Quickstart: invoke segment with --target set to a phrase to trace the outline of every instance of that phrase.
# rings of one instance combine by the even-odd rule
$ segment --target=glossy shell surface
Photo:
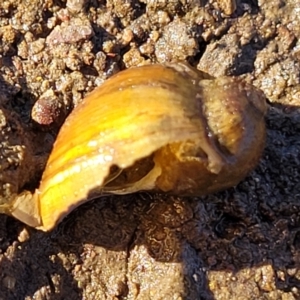
[[[265,133],[264,116],[266,108],[264,96],[253,87],[235,79],[225,77],[217,79],[213,79],[198,71],[183,65],[170,66],[151,65],[131,69],[121,72],[111,78],[84,99],[66,120],[60,131],[50,156],[39,187],[34,197],[38,203],[40,222],[39,229],[50,230],[64,217],[84,201],[109,193],[123,194],[146,190],[183,195],[202,195],[223,189],[238,184],[257,163],[264,147]]]

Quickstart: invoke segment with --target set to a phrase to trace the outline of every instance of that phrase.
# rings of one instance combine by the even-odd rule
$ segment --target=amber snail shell
[[[146,190],[181,195],[203,195],[224,189],[239,183],[257,163],[264,147],[265,137],[265,126],[264,117],[266,106],[264,95],[252,86],[233,78],[223,77],[216,79],[183,64],[165,66],[159,65],[149,65],[125,70],[110,78],[86,97],[67,118],[59,133],[49,158],[38,189],[32,196],[28,191],[17,197],[11,207],[11,214],[25,223],[46,231],[50,230],[75,208],[85,201],[106,193],[123,194]]]

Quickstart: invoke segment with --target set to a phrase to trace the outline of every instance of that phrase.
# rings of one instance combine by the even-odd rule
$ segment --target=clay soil
[[[110,76],[123,69],[145,64],[184,61],[213,76],[238,76],[261,89],[268,99],[266,148],[257,168],[237,186],[216,194],[200,198],[183,198],[143,193],[119,197],[113,196],[96,199],[81,206],[73,212],[53,231],[46,233],[33,229],[4,214],[0,214],[0,300],[43,299],[137,299],[141,300],[210,299],[280,299],[285,300],[300,299],[300,39],[300,2],[293,0],[219,0],[215,1],[95,0],[30,0],[2,0],[0,4],[0,39],[1,177],[3,200],[6,193],[20,192],[24,188],[37,188],[42,170],[56,135],[65,117],[83,97]],[[29,151],[23,161],[19,161],[18,148],[9,146],[17,136],[21,136],[18,141]],[[9,164],[16,163],[13,170],[4,163],[4,155]]]

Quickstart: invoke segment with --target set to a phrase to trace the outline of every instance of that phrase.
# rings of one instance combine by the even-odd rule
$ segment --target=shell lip
[[[32,193],[28,191],[24,191],[14,199],[10,209],[10,214],[17,219],[28,225],[32,227],[38,227],[42,224],[40,215],[39,210],[38,196],[37,193],[32,194]]]

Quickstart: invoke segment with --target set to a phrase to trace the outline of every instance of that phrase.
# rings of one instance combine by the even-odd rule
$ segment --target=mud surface
[[[0,215],[0,299],[214,299],[300,299],[300,92],[299,75],[300,4],[293,0],[237,1],[222,0],[211,3],[204,1],[135,1],[89,1],[79,0],[57,1],[7,1],[0,2],[0,69],[1,185],[1,193],[8,196],[25,188],[37,186],[44,164],[56,134],[65,117],[89,91],[119,70],[148,63],[184,60],[213,76],[227,75],[241,77],[263,90],[269,100],[269,110],[266,118],[267,128],[267,145],[259,166],[238,186],[217,194],[197,199],[183,199],[158,195],[141,194],[119,197],[106,197],[85,204],[71,214],[53,232],[45,233],[33,229],[5,215]]]

